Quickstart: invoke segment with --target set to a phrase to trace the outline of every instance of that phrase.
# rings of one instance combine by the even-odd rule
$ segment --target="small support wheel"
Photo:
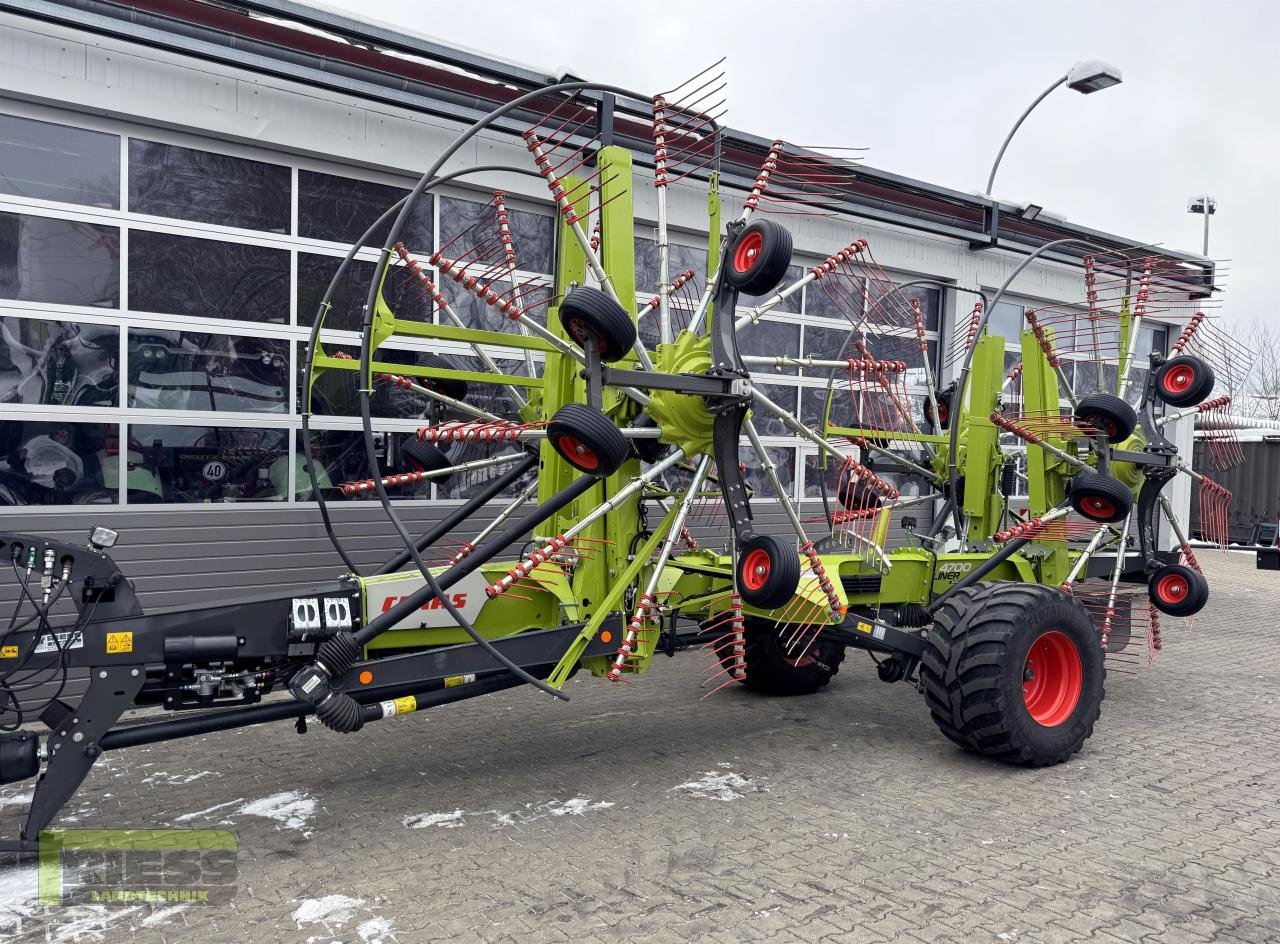
[[[1078,404],[1074,412],[1075,419],[1080,423],[1095,429],[1104,434],[1109,442],[1115,444],[1123,441],[1131,435],[1137,423],[1137,412],[1124,400],[1116,395],[1105,393],[1094,393],[1083,398]]]
[[[757,219],[740,231],[729,250],[724,277],[731,286],[748,295],[763,295],[773,290],[786,275],[791,261],[793,244],[792,237],[787,229],[773,220]]]
[[[466,380],[422,377],[414,379],[422,386],[458,401],[465,401],[468,391],[468,385]],[[456,365],[438,355],[431,353],[420,354],[419,366],[434,369],[455,370],[459,369]]]
[[[569,464],[580,471],[602,477],[610,475],[617,471],[630,455],[630,445],[618,427],[601,411],[585,404],[567,403],[557,412],[547,426],[548,437],[553,449]]]
[[[1122,521],[1129,516],[1133,506],[1133,494],[1129,487],[1113,477],[1092,472],[1080,472],[1070,482],[1067,495],[1073,509],[1087,519],[1101,523],[1113,523]]]
[[[409,434],[400,441],[400,452],[401,464],[405,471],[431,472],[446,468],[451,464],[446,452],[435,444],[419,440],[415,434]],[[440,476],[435,479],[442,482],[447,480],[448,476]]]
[[[860,511],[878,508],[881,504],[880,496],[868,485],[859,479],[849,477],[840,485],[838,497],[841,504],[847,511]]]
[[[1202,574],[1190,567],[1182,564],[1169,564],[1154,572],[1149,579],[1148,592],[1151,602],[1160,612],[1173,616],[1191,616],[1203,609],[1209,599],[1209,589],[1207,581]]]
[[[773,536],[758,535],[739,546],[736,567],[737,582],[743,601],[751,606],[768,610],[777,608],[793,598],[799,583],[801,572],[799,556],[793,547]]]
[[[577,286],[566,295],[559,307],[558,314],[564,330],[580,346],[594,345],[603,362],[610,363],[625,357],[634,347],[637,337],[636,323],[624,309],[604,292],[588,286]]]
[[[1157,396],[1170,405],[1180,407],[1196,405],[1204,401],[1212,393],[1215,382],[1214,372],[1208,363],[1196,356],[1182,355],[1168,360],[1155,371],[1154,388]]]
[[[932,717],[945,737],[967,749],[1012,763],[1041,766],[1063,762],[1078,751],[1090,735],[1099,716],[1104,695],[1104,655],[1096,625],[1081,602],[1052,586],[994,582],[967,586],[939,606],[921,663],[920,676]]]
[[[632,453],[644,463],[651,464],[658,462],[670,451],[670,445],[656,438],[634,438],[629,441]],[[634,427],[646,429],[657,428],[658,424],[647,413],[641,413],[632,424]]]
[[[930,401],[926,400],[923,407],[923,414],[926,422],[940,431],[948,428],[951,410],[951,404],[953,388],[949,388],[938,392],[936,396],[938,415],[935,419],[933,405]]]
[[[806,648],[812,629],[748,618],[744,626],[746,674],[745,684],[747,688],[771,696],[794,696],[814,694],[827,685],[836,674],[845,657],[845,647],[821,636]],[[732,652],[727,649],[720,656],[721,664],[730,670],[733,666]],[[793,652],[789,652],[786,643],[801,629]]]

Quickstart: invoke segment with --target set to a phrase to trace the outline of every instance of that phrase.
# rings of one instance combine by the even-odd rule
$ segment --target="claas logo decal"
[[[406,598],[405,596],[392,596],[385,597],[381,612],[386,613],[394,606]],[[468,597],[467,593],[458,593],[451,596],[450,600],[454,607],[459,609],[465,607]],[[436,610],[444,608],[443,600],[437,597],[422,605],[420,609],[424,611]]]

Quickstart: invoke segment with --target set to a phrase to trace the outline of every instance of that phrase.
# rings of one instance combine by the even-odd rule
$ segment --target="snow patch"
[[[175,818],[175,822],[182,822],[189,821],[196,818],[204,817],[213,812],[243,802],[245,798],[237,798],[237,799],[223,803],[218,804],[200,811],[180,815]]]
[[[138,905],[125,907],[90,904],[46,906],[39,903],[38,870],[35,864],[0,869],[0,939],[15,939],[20,935],[49,944],[81,944],[121,939],[136,927],[152,927],[163,925],[192,906],[186,905],[155,907]],[[63,875],[69,886],[74,884],[75,875]]]
[[[403,821],[403,825],[408,828],[417,829],[433,827],[452,828],[457,828],[465,825],[464,817],[469,814],[465,811],[459,809],[451,812],[441,813],[422,814],[406,817]]]
[[[695,798],[726,802],[744,798],[744,793],[739,791],[755,792],[759,789],[753,782],[734,772],[726,772],[706,771],[700,779],[690,781],[671,788],[668,792],[682,791]]]
[[[272,795],[249,803],[239,808],[236,812],[240,814],[257,816],[274,820],[278,823],[278,828],[291,829],[304,829],[316,808],[316,800],[305,792],[291,791]]]
[[[419,814],[407,817],[402,822],[406,828],[419,829],[432,827],[457,828],[467,825],[468,820],[486,818],[491,821],[491,828],[523,825],[548,817],[579,816],[611,808],[616,804],[609,801],[596,801],[586,797],[578,796],[565,801],[549,801],[539,804],[526,804],[523,809],[509,812],[497,810],[469,811],[461,809],[445,812]]]
[[[390,920],[380,917],[374,917],[357,926],[356,932],[363,944],[386,944],[399,941],[393,933],[393,925]]]
[[[319,898],[306,900],[293,912],[292,917],[299,928],[306,924],[321,923],[327,928],[348,923],[354,918],[356,911],[364,906],[364,900],[340,894],[334,894]]]
[[[206,770],[194,774],[186,773],[172,773],[165,771],[158,771],[143,779],[142,783],[162,782],[166,785],[179,785],[191,783],[209,776],[214,776],[215,772]]]
[[[25,805],[29,804],[33,797],[33,793],[26,793],[13,796],[4,797],[0,797],[0,810],[11,805]]]

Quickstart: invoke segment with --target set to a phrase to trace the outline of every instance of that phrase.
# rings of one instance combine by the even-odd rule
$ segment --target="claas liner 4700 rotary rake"
[[[1199,479],[1207,518],[1224,503],[1219,487],[1184,465],[1161,429],[1173,417],[1213,407],[1214,369],[1240,371],[1240,352],[1192,306],[1197,284],[1157,254],[1100,250],[1085,258],[1082,308],[1027,311],[1020,363],[1006,371],[1005,339],[987,332],[986,317],[1005,289],[982,298],[940,359],[955,377],[945,388],[935,379],[919,305],[881,270],[866,239],[849,243],[787,285],[792,236],[767,213],[826,213],[849,165],[775,142],[738,214],[722,224],[714,98],[720,77],[708,71],[676,93],[647,100],[613,87],[570,81],[518,96],[459,136],[409,194],[369,229],[388,233],[366,305],[359,357],[324,349],[319,333],[345,262],[318,311],[302,376],[304,455],[311,455],[308,415],[319,378],[356,377],[372,479],[334,484],[306,463],[325,526],[349,571],[310,591],[147,613],[107,551],[115,534],[99,527],[86,547],[26,534],[0,533],[22,594],[3,634],[0,782],[39,776],[18,848],[31,848],[104,751],[266,722],[310,717],[346,734],[385,718],[527,683],[562,699],[562,684],[581,667],[608,681],[635,680],[661,651],[710,650],[714,689],[739,683],[769,694],[810,694],[831,680],[849,647],[870,651],[882,680],[917,684],[944,735],[969,749],[1016,763],[1042,765],[1065,760],[1091,735],[1103,696],[1104,665],[1143,662],[1159,648],[1158,614],[1193,615],[1209,592],[1162,488],[1180,472]],[[448,179],[514,168],[487,166],[444,175],[443,166],[470,138],[496,121],[522,123],[532,172],[544,178],[560,214],[555,285],[519,282],[519,247],[501,191],[466,232],[432,255],[415,258],[396,237],[420,196]],[[848,340],[828,358],[741,355],[736,335],[807,285],[849,316]],[[652,125],[660,292],[636,304],[632,154],[607,140],[605,116],[624,103]],[[379,500],[404,544],[370,574],[356,568],[332,525],[325,500],[362,496]],[[710,239],[705,285],[670,266],[667,189],[682,178],[707,183]],[[477,469],[491,476],[424,534],[410,534],[390,500],[400,488]],[[806,518],[782,484],[757,425],[813,449],[822,468],[822,514]],[[778,366],[827,379],[825,418],[814,430],[752,385],[751,370]],[[420,431],[391,443],[382,469],[370,420],[375,396],[413,395],[429,401]],[[432,356],[408,366],[380,361],[382,345],[394,337],[446,341],[475,353],[469,363]],[[1172,357],[1137,350],[1145,316],[1185,320]],[[429,297],[438,316],[428,321],[399,318],[383,290],[390,278]],[[779,503],[787,538],[756,530],[752,495]],[[722,550],[699,546],[692,530],[721,514],[727,539]],[[456,308],[481,305],[499,329],[466,327]],[[180,717],[120,724],[124,712],[159,705]],[[1157,549],[1160,519],[1170,522],[1176,551]],[[88,676],[83,695],[66,695],[71,669]],[[1009,506],[1021,479],[1030,501],[1024,516]],[[505,350],[526,370],[500,369],[493,357]],[[507,398],[506,416],[475,405]],[[485,508],[485,526],[466,527]]]

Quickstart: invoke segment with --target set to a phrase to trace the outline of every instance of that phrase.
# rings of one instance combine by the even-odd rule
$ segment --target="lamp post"
[[[1209,219],[1216,211],[1216,200],[1209,195],[1205,194],[1191,199],[1188,203],[1187,209],[1189,213],[1198,214],[1203,214],[1204,218],[1203,233],[1203,255],[1208,258],[1209,234]]]
[[[1118,68],[1098,60],[1091,60],[1075,64],[1067,74],[1057,79],[1037,97],[1019,117],[1006,137],[997,154],[991,169],[984,193],[990,197],[995,176],[1001,160],[1012,138],[1027,117],[1049,94],[1062,85],[1084,94],[1088,94],[1122,83],[1121,73]]]

